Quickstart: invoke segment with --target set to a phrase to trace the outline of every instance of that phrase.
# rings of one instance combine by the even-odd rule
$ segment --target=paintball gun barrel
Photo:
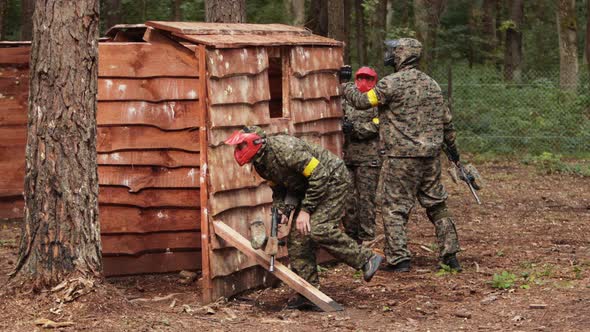
[[[456,148],[451,150],[445,145],[443,145],[443,149],[448,158],[455,166],[459,170],[460,174],[459,173],[459,178],[465,182],[468,186],[472,195],[476,201],[478,205],[481,205],[481,201],[479,197],[475,191],[480,189],[479,185],[477,184],[474,176],[468,172],[466,170],[464,166],[460,161],[459,155]]]
[[[278,251],[278,225],[281,221],[281,215],[278,208],[272,206],[271,210],[272,214],[270,236],[268,245],[270,248],[270,256],[271,254],[270,260],[269,271],[274,273],[275,257]]]

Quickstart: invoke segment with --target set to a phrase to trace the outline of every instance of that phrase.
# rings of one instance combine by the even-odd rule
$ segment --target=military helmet
[[[396,71],[404,67],[411,66],[409,65],[415,66],[421,58],[422,52],[422,45],[418,40],[410,38],[400,38],[402,39],[390,40],[385,40],[384,65],[386,66],[390,66],[394,67]]]

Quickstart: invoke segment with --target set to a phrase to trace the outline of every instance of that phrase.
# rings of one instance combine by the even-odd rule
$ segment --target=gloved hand
[[[352,133],[354,126],[352,122],[346,118],[344,118],[342,125],[342,129],[343,133],[348,134]]]
[[[340,82],[349,82],[352,77],[352,67],[349,65],[345,65],[340,68],[339,74],[339,78]]]
[[[455,163],[460,161],[460,155],[455,144],[451,145],[453,146],[446,146],[446,151],[448,159],[452,162]]]

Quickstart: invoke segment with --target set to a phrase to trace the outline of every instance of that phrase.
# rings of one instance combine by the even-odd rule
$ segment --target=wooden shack
[[[270,223],[271,189],[249,166],[239,167],[233,159],[232,148],[221,144],[231,133],[245,125],[259,125],[269,133],[289,133],[322,145],[340,156],[341,150],[339,83],[337,74],[342,62],[342,42],[311,34],[306,29],[276,24],[219,24],[175,22],[147,22],[145,26],[117,27],[109,31],[109,40],[99,43],[98,122],[97,152],[100,189],[99,208],[105,272],[106,276],[167,272],[189,269],[202,271],[203,298],[207,301],[265,284],[269,279],[266,271],[215,235],[211,224],[214,219],[222,221],[248,238],[248,222],[257,218]],[[2,217],[17,217],[22,214],[22,192],[28,85],[28,45],[4,43],[0,49],[0,170],[0,213]]]

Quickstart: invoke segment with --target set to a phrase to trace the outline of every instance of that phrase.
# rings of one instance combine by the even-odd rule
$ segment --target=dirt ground
[[[477,165],[487,181],[487,187],[480,192],[484,204],[476,207],[465,185],[450,183],[447,175],[444,180],[451,195],[449,202],[458,220],[458,230],[463,251],[460,256],[465,271],[458,275],[434,270],[436,260],[434,230],[422,210],[415,211],[411,218],[409,235],[414,256],[412,272],[403,274],[379,272],[371,283],[364,283],[352,269],[341,264],[321,268],[322,290],[345,307],[345,311],[337,313],[305,312],[283,309],[291,290],[284,287],[255,291],[208,306],[201,306],[198,284],[186,285],[179,284],[177,275],[156,275],[110,279],[93,293],[71,303],[60,305],[51,293],[38,295],[2,295],[0,302],[0,331],[34,331],[34,320],[45,318],[60,322],[71,321],[75,325],[61,329],[68,331],[300,331],[460,331],[590,331],[590,179],[557,175],[538,175],[534,168],[511,162],[487,162]],[[4,285],[16,259],[16,238],[18,222],[0,222],[0,285]],[[509,287],[505,289],[494,288],[494,275],[505,271],[505,278],[497,279],[495,285]]]

